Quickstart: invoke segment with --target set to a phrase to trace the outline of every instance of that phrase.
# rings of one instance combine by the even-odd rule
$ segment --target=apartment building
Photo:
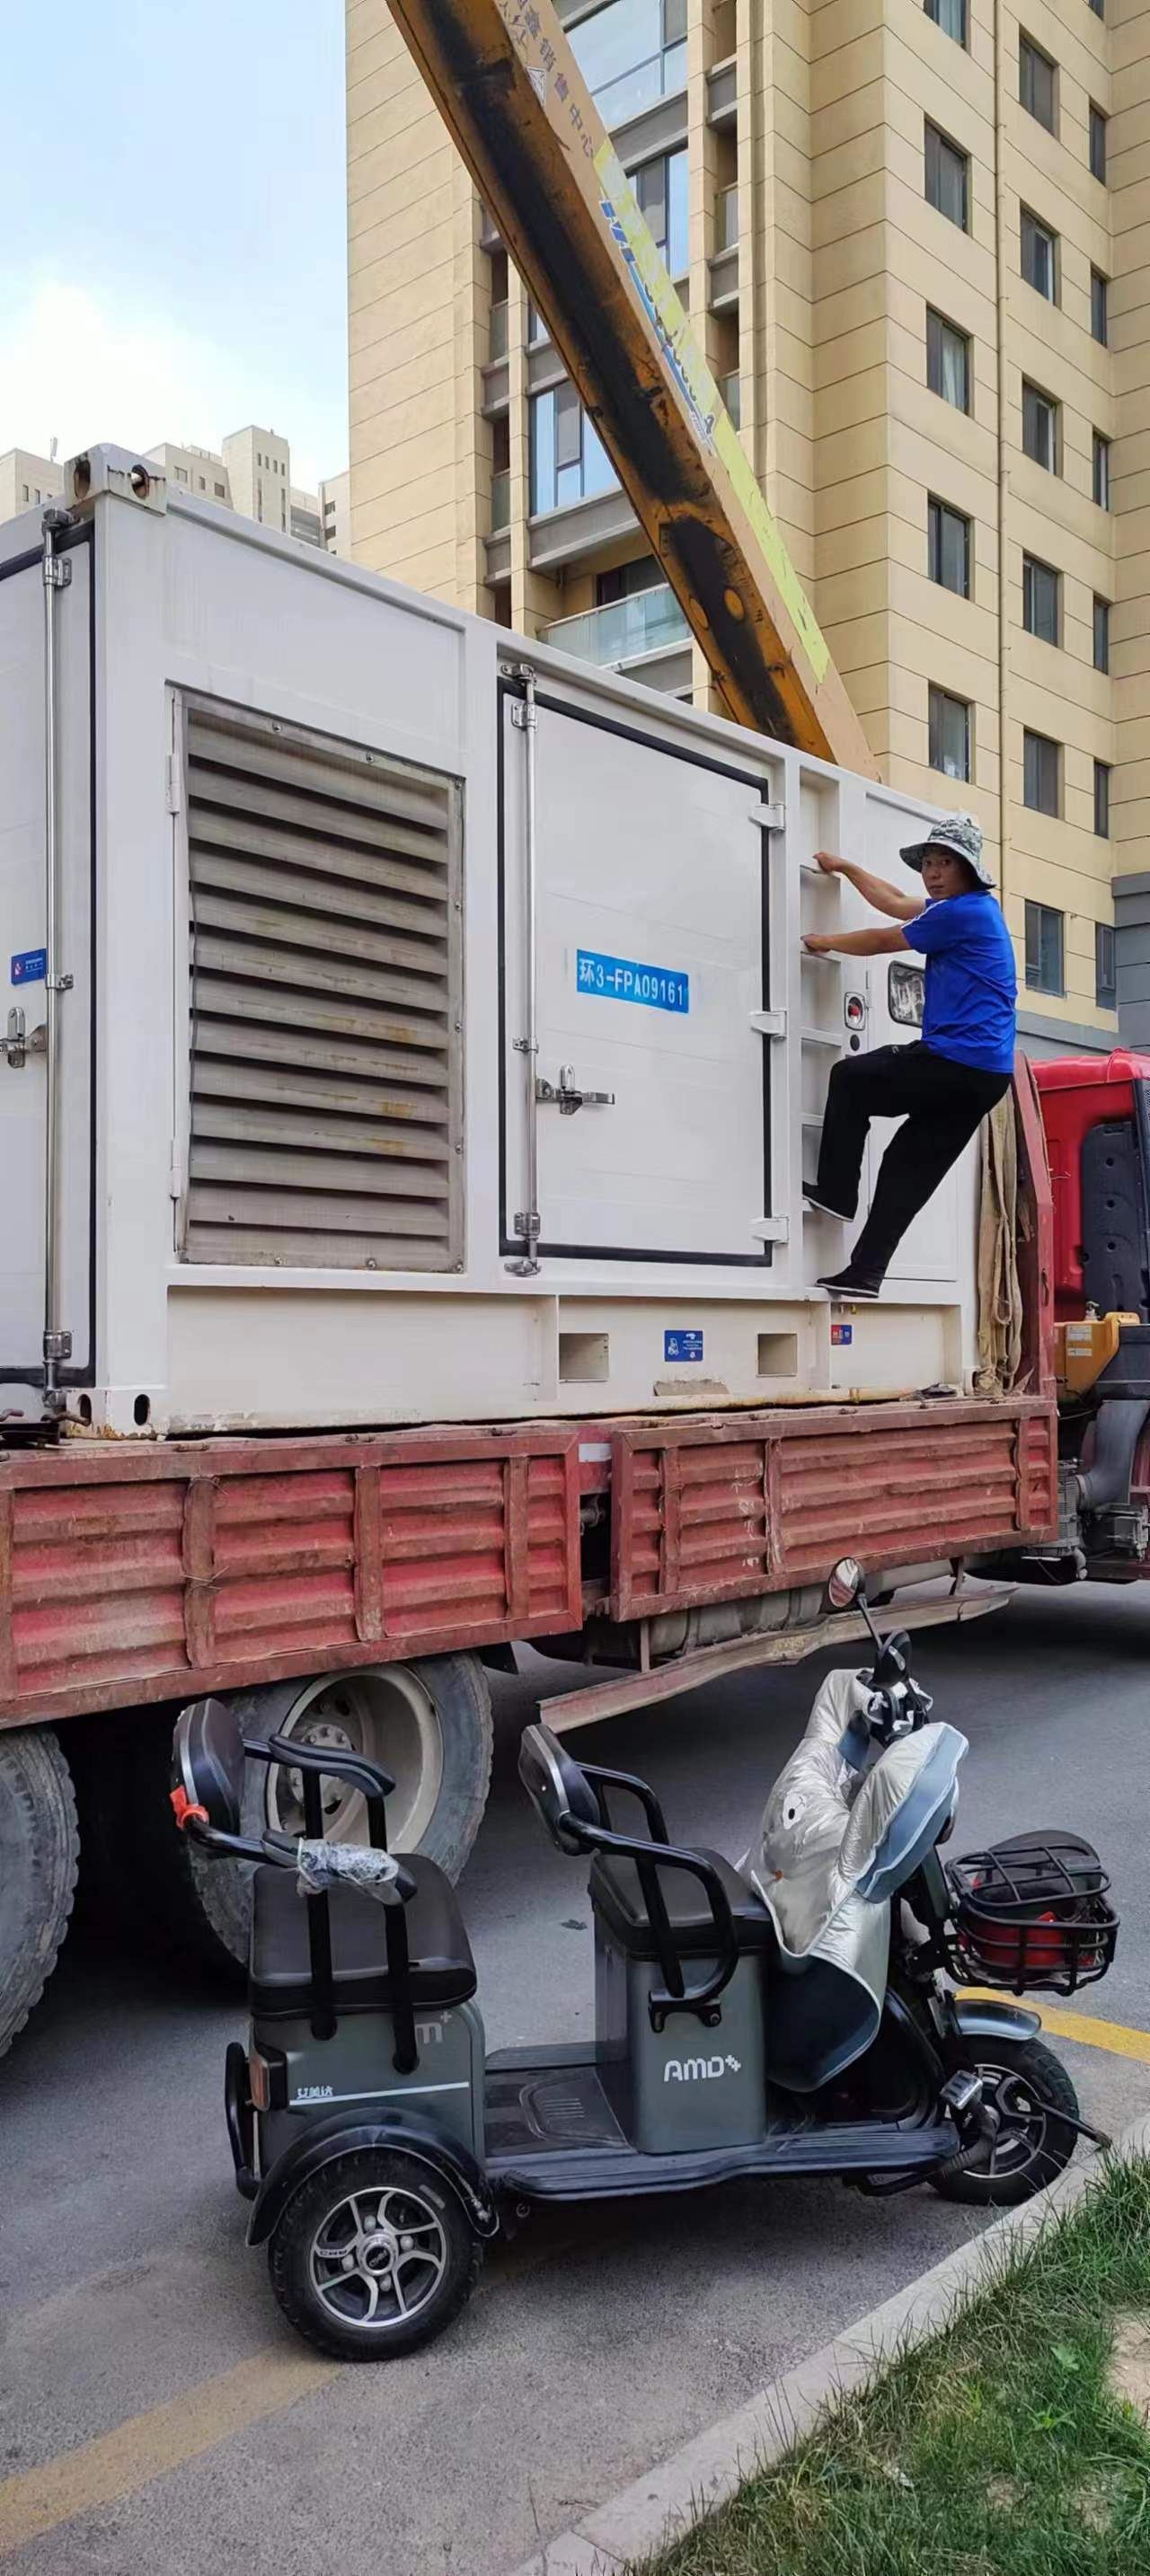
[[[979,814],[1026,981],[1023,1023],[1032,1052],[1113,1044],[1121,998],[1124,1034],[1150,1034],[1150,0],[561,0],[558,12],[708,356],[887,779]],[[710,680],[596,435],[393,27],[373,0],[348,0],[349,254],[352,545],[359,560],[586,656],[710,703]]]
[[[0,454],[0,521],[16,516],[22,511],[56,497],[62,489],[62,471],[56,461],[18,447]]]

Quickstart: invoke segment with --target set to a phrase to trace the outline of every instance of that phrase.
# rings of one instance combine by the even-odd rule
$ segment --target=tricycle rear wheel
[[[470,2296],[480,2269],[483,2249],[455,2193],[431,2166],[401,2151],[362,2149],[328,2163],[291,2197],[270,2241],[268,2258],[272,2286],[282,2310],[301,2335],[327,2356],[350,2361],[380,2361],[406,2354],[433,2340],[454,2320]]]

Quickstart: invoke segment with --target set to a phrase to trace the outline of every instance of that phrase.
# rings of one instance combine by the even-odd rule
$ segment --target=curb
[[[666,2546],[729,2499],[748,2476],[782,2458],[842,2397],[871,2380],[880,2364],[934,2337],[999,2262],[1016,2254],[1047,2225],[1078,2204],[1100,2181],[1103,2163],[1098,2156],[1071,2168],[1021,2209],[1006,2214],[791,2371],[766,2386],[740,2410],[715,2423],[523,2563],[513,2576],[617,2576],[621,2568]],[[1150,2157],[1150,2116],[1132,2123],[1113,2143],[1110,2160]]]

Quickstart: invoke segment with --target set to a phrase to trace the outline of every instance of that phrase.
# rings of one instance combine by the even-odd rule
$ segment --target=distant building
[[[341,474],[320,482],[320,499],[325,550],[347,559],[351,557],[350,471],[346,470]]]
[[[62,489],[62,469],[53,461],[30,451],[15,448],[0,455],[0,521],[11,518],[58,495]]]
[[[168,440],[147,451],[148,461],[158,464],[170,484],[315,547],[349,556],[348,473],[332,478],[315,494],[292,484],[290,446],[286,439],[257,425],[250,425],[224,438],[222,452]],[[62,469],[48,459],[20,448],[0,455],[0,521],[13,517],[61,492]]]

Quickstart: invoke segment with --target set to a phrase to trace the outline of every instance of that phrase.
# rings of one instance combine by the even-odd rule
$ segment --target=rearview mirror
[[[827,1587],[829,1599],[835,1609],[844,1610],[857,1605],[864,1597],[864,1573],[859,1561],[851,1557],[845,1557],[835,1563],[830,1574]]]

